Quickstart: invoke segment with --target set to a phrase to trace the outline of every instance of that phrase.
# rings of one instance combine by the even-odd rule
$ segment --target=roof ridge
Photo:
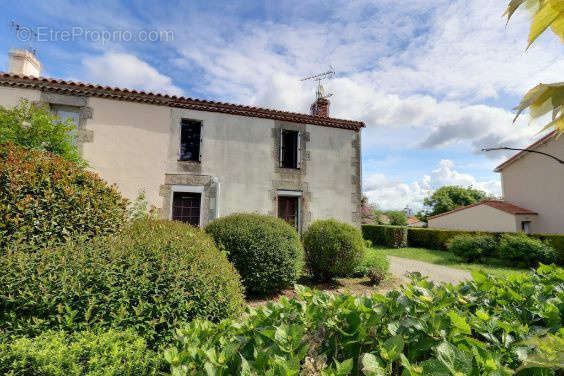
[[[517,214],[539,214],[533,211],[518,206],[502,199],[499,200],[495,199],[485,199],[469,205],[461,206],[452,210],[429,217],[428,219],[431,219],[439,217],[459,211],[466,209],[484,204],[489,206],[495,209],[508,213],[516,215]],[[487,203],[499,203],[519,209],[517,212],[511,212],[502,208],[490,205]]]
[[[316,116],[307,114],[262,107],[180,96],[140,90],[108,86],[92,83],[44,77],[35,77],[4,72],[0,72],[0,86],[29,86],[52,91],[78,91],[90,95],[102,97],[112,97],[118,100],[128,100],[165,105],[173,107],[186,108],[205,111],[229,113],[237,115],[250,116],[298,122],[338,128],[351,129],[356,131],[365,126],[364,122],[337,118]],[[99,91],[94,93],[89,91]],[[63,87],[55,87],[59,85]]]
[[[494,172],[499,172],[503,169],[525,155],[530,153],[524,150],[521,150],[499,165],[494,169]],[[534,142],[525,148],[523,149],[531,149],[541,145],[546,142],[553,138],[558,132],[554,130],[549,133]]]

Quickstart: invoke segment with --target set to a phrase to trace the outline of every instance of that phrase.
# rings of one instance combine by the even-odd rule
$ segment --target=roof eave
[[[528,152],[522,150],[517,153],[504,162],[497,166],[494,170],[494,172],[500,172],[506,167],[528,154]],[[542,145],[552,139],[557,133],[556,129],[533,143],[524,149],[532,149]]]
[[[359,131],[366,126],[363,122],[343,119],[315,116],[285,111],[213,101],[204,100],[128,89],[105,86],[94,84],[62,80],[43,77],[33,77],[0,72],[0,86],[21,87],[65,94],[80,95],[86,95],[127,101],[140,102],[179,108],[185,108],[203,111],[227,113],[237,115],[272,119],[337,128]]]

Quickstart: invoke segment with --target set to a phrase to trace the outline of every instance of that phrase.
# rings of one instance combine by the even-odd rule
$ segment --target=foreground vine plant
[[[525,109],[529,108],[531,117],[535,119],[552,111],[552,121],[545,125],[542,130],[553,129],[560,133],[564,133],[564,82],[557,82],[559,83],[540,84],[529,90],[515,109],[517,112],[514,122],[517,118]],[[504,14],[507,18],[507,23],[518,8],[527,8],[533,13],[528,39],[527,49],[543,33],[549,28],[559,37],[561,42],[564,43],[564,1],[560,0],[510,0]]]
[[[239,321],[225,320],[217,324],[202,320],[193,321],[178,332],[178,344],[165,352],[165,358],[171,365],[173,375],[363,375],[371,376],[390,375],[525,375],[553,375],[564,368],[564,330],[561,325],[564,309],[564,269],[542,265],[535,272],[498,279],[479,273],[473,274],[475,280],[458,285],[436,285],[414,274],[410,283],[400,290],[369,297],[327,294],[298,286],[296,299],[285,299],[257,308],[249,308],[247,314]]]

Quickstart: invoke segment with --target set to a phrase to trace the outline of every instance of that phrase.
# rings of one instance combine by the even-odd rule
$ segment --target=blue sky
[[[562,44],[548,32],[525,52],[529,15],[521,11],[506,28],[502,15],[506,1],[499,0],[467,0],[291,1],[186,2],[112,1],[85,2],[57,1],[3,1],[1,15],[6,30],[0,34],[0,68],[7,69],[7,51],[12,47],[34,46],[44,67],[43,75],[48,76],[303,112],[307,112],[314,95],[314,83],[299,81],[303,77],[334,66],[337,74],[325,87],[334,94],[331,100],[331,116],[366,121],[367,127],[363,132],[363,187],[370,200],[384,208],[420,208],[423,197],[443,184],[473,185],[494,194],[500,194],[499,176],[491,171],[507,155],[480,153],[481,147],[498,145],[525,146],[534,140],[538,127],[530,126],[524,116],[513,126],[511,109],[526,90],[539,82],[561,81],[564,64]],[[9,28],[11,20],[27,28],[19,34]],[[28,28],[38,34],[32,42],[28,42]]]

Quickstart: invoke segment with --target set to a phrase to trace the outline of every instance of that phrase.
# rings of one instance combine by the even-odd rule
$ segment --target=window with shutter
[[[180,145],[180,160],[185,161],[194,161],[199,162],[201,159],[200,155],[201,137],[201,122],[192,120],[182,120],[181,126]]]
[[[298,160],[299,156],[299,131],[282,130],[281,133],[280,158],[281,166],[283,168],[291,168],[295,169],[299,168],[299,164]]]

